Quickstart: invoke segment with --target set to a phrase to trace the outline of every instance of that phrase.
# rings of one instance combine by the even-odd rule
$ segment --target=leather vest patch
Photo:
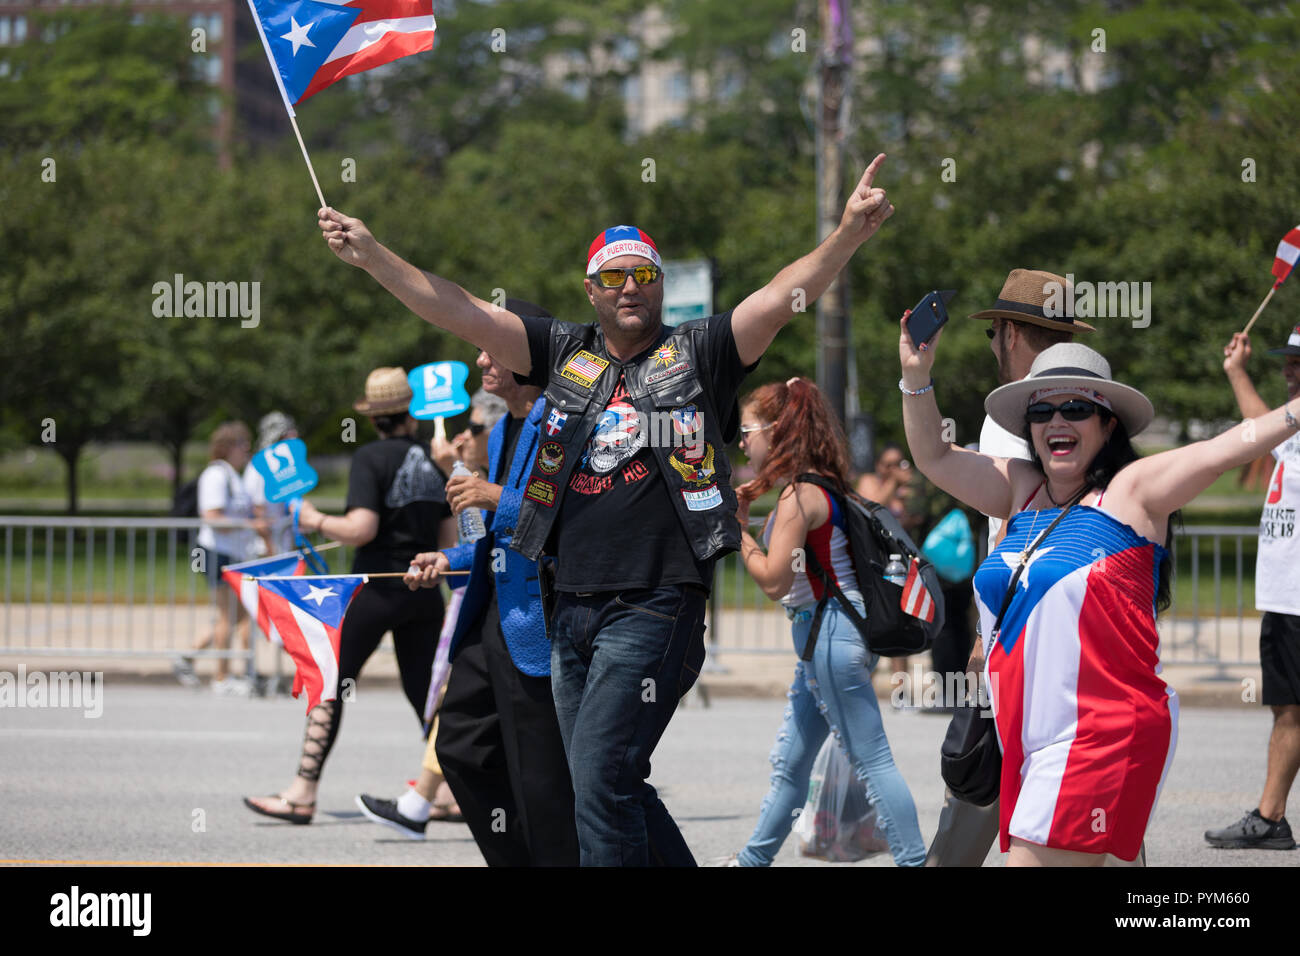
[[[556,322],[551,331],[551,371],[545,391],[548,412],[542,421],[541,441],[533,459],[512,547],[529,557],[539,555],[550,534],[563,496],[602,494],[617,481],[634,483],[659,473],[667,493],[661,507],[671,508],[698,560],[740,547],[739,531],[733,513],[736,506],[723,434],[727,421],[735,416],[736,395],[715,395],[706,388],[711,374],[708,363],[706,320],[697,320],[663,332],[663,338],[638,363],[617,365],[605,352],[598,326]],[[648,445],[653,460],[632,462],[633,456]],[[635,531],[609,528],[610,534]]]

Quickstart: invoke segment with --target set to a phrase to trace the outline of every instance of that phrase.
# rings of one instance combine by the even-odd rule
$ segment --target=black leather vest
[[[532,464],[511,546],[534,561],[541,553],[560,509],[569,480],[617,385],[621,373],[639,425],[667,487],[666,507],[673,508],[697,559],[704,560],[740,548],[740,536],[725,444],[735,437],[739,419],[736,395],[716,396],[722,408],[715,407],[706,343],[708,318],[664,328],[658,344],[640,361],[623,365],[609,355],[599,325],[555,321],[551,334],[552,365],[545,393],[546,413],[542,419],[538,453]]]

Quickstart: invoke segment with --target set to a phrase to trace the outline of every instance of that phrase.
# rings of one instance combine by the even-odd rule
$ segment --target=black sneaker
[[[1207,842],[1213,847],[1234,849],[1251,848],[1290,850],[1296,847],[1289,824],[1284,817],[1275,822],[1264,819],[1257,808],[1248,813],[1239,821],[1223,829],[1206,831],[1204,835]]]
[[[423,841],[428,820],[416,821],[405,817],[398,811],[396,800],[378,799],[366,794],[356,796],[355,803],[372,822],[390,827],[404,834],[409,839]]]

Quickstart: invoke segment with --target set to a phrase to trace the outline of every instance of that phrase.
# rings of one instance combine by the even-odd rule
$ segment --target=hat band
[[[656,265],[662,267],[662,262],[656,249],[648,243],[637,240],[626,239],[614,241],[603,246],[589,259],[585,275],[592,275],[598,271],[608,262],[614,258],[626,255],[634,255],[648,259]]]
[[[1056,386],[1033,391],[1029,397],[1028,405],[1033,405],[1047,398],[1068,394],[1083,394],[1089,396],[1091,400],[1109,411],[1113,411],[1110,401],[1098,392],[1092,389],[1067,386]]]
[[[1042,305],[1035,305],[999,298],[993,306],[993,310],[1007,311],[1014,312],[1054,322],[1058,322],[1063,325],[1076,325],[1073,317],[1059,316],[1047,316]]]
[[[1057,367],[1032,374],[1031,379],[1054,377],[1086,377],[1106,381],[1113,381],[1113,380],[1095,371],[1089,369],[1076,367]]]

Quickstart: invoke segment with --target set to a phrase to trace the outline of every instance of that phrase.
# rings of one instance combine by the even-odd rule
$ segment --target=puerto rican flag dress
[[[1000,793],[1000,847],[1006,853],[1012,836],[1047,847],[1136,859],[1175,750],[1178,709],[1177,694],[1161,679],[1155,604],[1160,564],[1166,550],[1097,506],[1075,506],[1032,555],[1006,613],[998,639],[987,655],[986,670],[1003,757]],[[1020,555],[1060,512],[1054,508],[1020,512],[1011,519],[1005,538],[981,566],[973,579],[985,647]]]

